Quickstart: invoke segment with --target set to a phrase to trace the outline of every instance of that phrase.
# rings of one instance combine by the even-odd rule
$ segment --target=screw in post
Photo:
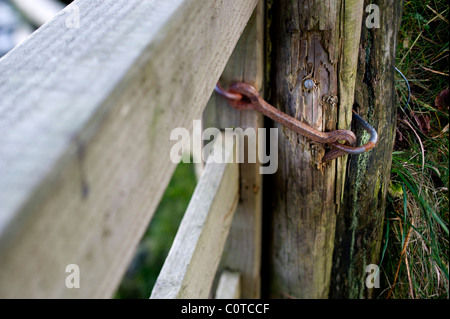
[[[304,86],[306,90],[310,90],[314,88],[314,81],[311,79],[306,79],[304,82]]]

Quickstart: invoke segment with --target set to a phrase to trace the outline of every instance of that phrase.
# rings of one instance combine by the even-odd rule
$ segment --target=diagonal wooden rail
[[[208,298],[223,251],[239,198],[239,165],[233,159],[235,152],[234,143],[227,143],[223,149],[224,158],[227,160],[223,163],[208,162],[181,223],[173,244],[152,292],[151,299],[186,298]]]
[[[260,164],[258,159],[256,163],[247,162],[239,164],[240,178],[240,197],[227,242],[219,268],[223,273],[218,283],[218,299],[223,297],[223,288],[229,285],[221,279],[231,279],[226,275],[229,271],[240,274],[239,295],[245,299],[256,299],[261,297],[262,229],[262,205],[263,179],[260,173]],[[264,79],[264,53],[265,1],[260,1],[229,60],[220,80],[225,86],[237,81],[250,83],[263,93]],[[263,115],[253,110],[238,111],[232,108],[225,99],[215,93],[210,100],[203,114],[203,122],[205,127],[215,127],[223,129],[240,126],[243,130],[252,129],[258,134],[258,128],[264,127]],[[244,156],[248,149],[256,145],[243,138],[240,148],[244,150]],[[258,148],[263,147],[256,142],[259,138],[255,135],[255,143]]]
[[[192,119],[199,117],[220,75],[256,5],[257,0],[202,1],[198,0],[107,0],[99,1],[77,0],[41,28],[22,44],[0,60],[0,297],[78,298],[96,298],[111,297],[133,254],[134,249],[150,220],[175,166],[170,160],[168,138],[172,129],[178,127],[192,128]],[[81,279],[79,289],[68,289],[65,284],[67,264],[79,264]],[[70,22],[79,13],[79,27]]]

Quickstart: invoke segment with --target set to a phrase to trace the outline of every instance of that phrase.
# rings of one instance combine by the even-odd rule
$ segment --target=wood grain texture
[[[353,104],[354,104],[355,89],[358,67],[358,51],[361,35],[364,0],[346,0],[343,4],[344,17],[341,23],[341,31],[342,33],[340,45],[341,49],[339,71],[339,100],[338,121],[337,128],[351,130]],[[346,178],[346,171],[348,156],[343,156],[336,160],[337,169],[336,184],[336,194],[337,212],[340,213],[340,207],[344,191],[343,191]]]
[[[395,137],[396,117],[394,72],[398,29],[401,21],[403,1],[385,0],[377,1],[365,1],[364,7],[372,3],[378,5],[380,10],[380,29],[367,29],[363,23],[361,39],[358,51],[358,70],[356,79],[355,102],[358,112],[378,131],[379,139],[378,146],[369,152],[359,155],[349,157],[347,177],[341,210],[343,212],[337,222],[335,244],[336,248],[333,259],[332,288],[329,295],[334,298],[365,298],[376,297],[379,292],[375,289],[368,289],[365,285],[365,280],[368,274],[365,270],[368,264],[378,264],[380,259],[380,251],[387,192],[389,183],[393,148]],[[358,142],[363,143],[368,140],[367,134],[359,127],[355,131],[360,138]]]
[[[239,167],[236,161],[230,160],[234,163],[208,163],[197,186],[178,231],[170,251],[156,282],[151,295],[151,299],[167,299],[178,298],[182,299],[203,298],[209,298],[214,279],[222,254],[234,215],[239,196]],[[234,145],[230,144],[224,150],[226,162],[234,156]]]
[[[253,298],[261,298],[261,268],[262,180],[262,176],[259,171],[260,163],[250,163],[246,161],[240,164],[240,198],[220,268],[241,273],[241,297],[246,299]],[[234,82],[240,81],[252,84],[262,92],[264,80],[264,2],[261,0],[242,35],[221,77],[221,83],[226,87]],[[217,95],[213,95],[205,110],[203,118],[205,127],[217,127],[222,129],[239,127],[243,129],[252,128],[257,132],[257,128],[263,127],[263,117],[260,113],[251,110],[245,111],[238,111],[230,107],[225,99]],[[243,149],[247,152],[248,147],[253,147],[257,145],[250,145],[246,139]]]
[[[333,246],[336,209],[335,194],[336,172],[335,161],[325,166],[320,165],[326,147],[314,143],[292,131],[276,124],[279,129],[279,168],[271,183],[272,215],[271,243],[270,296],[278,298],[326,298],[328,294]],[[336,130],[338,101],[339,21],[339,3],[320,1],[311,2],[297,1],[281,1],[274,4],[275,15],[272,23],[279,37],[272,37],[273,53],[272,65],[273,75],[272,81],[273,104],[282,111],[321,131]],[[312,79],[315,83],[315,87],[309,91],[304,88],[305,79]]]
[[[271,38],[273,54],[271,69],[271,102],[280,110],[321,131],[330,131],[340,128],[348,129],[350,125],[356,68],[356,55],[347,56],[348,52],[356,51],[360,35],[360,28],[354,26],[361,22],[362,10],[362,1],[317,1],[309,2],[297,0],[273,2]],[[271,189],[267,193],[271,200],[271,235],[270,296],[280,298],[327,298],[329,293],[336,219],[342,194],[346,159],[321,164],[326,150],[324,145],[317,144],[277,124],[279,131],[279,170],[270,181]],[[314,81],[314,87],[310,90],[303,84],[308,79]]]
[[[256,0],[241,1],[155,0],[109,0],[99,1],[77,0],[0,61],[0,297],[63,297],[72,298],[111,297],[154,211],[175,167],[169,157],[171,129],[178,127],[192,128],[192,118],[199,117],[256,4]],[[79,264],[81,273],[81,289],[67,289],[65,267],[71,263]],[[80,13],[80,29],[66,28],[66,22],[77,5]]]

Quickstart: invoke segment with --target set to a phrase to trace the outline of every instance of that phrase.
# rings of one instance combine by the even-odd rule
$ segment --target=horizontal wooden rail
[[[227,148],[223,148],[224,157],[228,163],[207,163],[178,231],[171,249],[155,285],[151,297],[152,299],[169,298],[207,298],[208,299],[229,231],[239,197],[239,165],[233,160],[234,154],[234,146],[229,144]]]
[[[257,0],[204,1],[200,0],[77,0],[42,27],[23,43],[0,60],[0,297],[33,297],[96,298],[111,297],[124,272],[170,178],[175,166],[170,160],[170,131],[177,127],[192,128],[192,119],[199,117],[228,59],[255,7]],[[66,288],[66,267],[74,263],[80,268],[80,288]]]

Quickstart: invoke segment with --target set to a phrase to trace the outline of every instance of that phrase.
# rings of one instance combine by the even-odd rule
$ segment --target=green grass
[[[445,0],[425,1],[413,0],[405,3],[397,51],[397,66],[409,80],[412,92],[410,105],[404,110],[407,96],[406,85],[400,76],[397,77],[398,113],[397,135],[392,164],[392,178],[389,195],[389,204],[386,214],[386,233],[383,254],[382,272],[385,288],[378,298],[449,298],[449,292],[449,195],[449,146],[448,125],[449,121],[448,106],[438,108],[434,102],[437,95],[448,87],[449,61],[449,24],[447,19],[449,8]]]
[[[175,171],[170,183],[157,209],[150,225],[138,247],[136,254],[116,294],[116,298],[125,299],[144,299],[149,297],[158,275],[167,256],[182,218],[187,207],[196,185],[196,178],[194,170],[194,164],[180,163]]]

